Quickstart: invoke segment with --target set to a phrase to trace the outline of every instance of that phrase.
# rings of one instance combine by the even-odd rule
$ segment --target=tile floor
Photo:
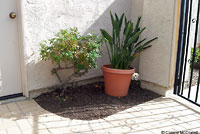
[[[72,133],[91,134],[105,134],[116,133],[151,134],[165,134],[163,131],[173,132],[178,131],[184,131],[186,130],[192,132],[200,131],[200,112],[198,108],[194,110],[188,106],[183,102],[182,103],[178,101],[173,98],[166,98],[162,97],[139,105],[138,105],[126,110],[99,120],[92,120],[88,121],[84,120],[72,120],[58,116],[43,109],[33,100],[27,100],[9,103],[0,105],[0,134],[68,134]]]

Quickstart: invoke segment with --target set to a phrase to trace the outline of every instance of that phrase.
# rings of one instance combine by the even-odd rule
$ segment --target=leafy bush
[[[61,30],[52,38],[48,40],[42,42],[41,45],[40,53],[42,58],[42,60],[51,60],[53,64],[54,63],[58,65],[58,67],[53,69],[52,73],[56,73],[57,70],[61,69],[65,69],[74,68],[75,72],[75,73],[79,73],[81,71],[87,72],[89,70],[87,69],[96,68],[97,66],[96,60],[101,56],[100,48],[102,44],[103,40],[103,38],[96,35],[88,34],[87,36],[83,36],[79,33],[77,28],[70,28],[70,30]],[[63,68],[63,62],[65,66]],[[72,66],[69,65],[71,64]]]
[[[146,42],[147,38],[143,39],[140,41],[138,41],[141,34],[146,28],[140,28],[139,24],[140,26],[141,17],[139,17],[135,26],[135,28],[133,23],[131,20],[127,21],[127,19],[125,15],[124,14],[119,18],[116,13],[115,15],[115,19],[113,16],[111,11],[110,13],[112,24],[113,31],[112,32],[112,37],[106,30],[102,29],[101,30],[102,36],[107,39],[106,43],[112,68],[119,69],[130,69],[131,64],[134,60],[141,52],[150,47],[149,43],[150,43],[158,38],[157,37],[152,39]],[[123,30],[122,31],[123,20],[125,24],[125,26]],[[121,35],[123,35],[122,37],[121,39]]]
[[[198,64],[200,61],[200,49],[198,48],[196,48],[194,60],[194,63]],[[193,56],[194,48],[191,48],[191,55],[190,58],[192,62]]]

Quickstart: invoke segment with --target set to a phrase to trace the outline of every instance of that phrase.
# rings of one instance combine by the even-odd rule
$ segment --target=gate
[[[200,39],[199,16],[200,4],[200,0],[181,0],[181,9],[180,16],[179,33],[178,46],[177,55],[176,72],[175,77],[174,94],[175,94],[199,106],[200,106],[200,95],[199,91],[200,77],[200,71],[199,67],[200,63]]]

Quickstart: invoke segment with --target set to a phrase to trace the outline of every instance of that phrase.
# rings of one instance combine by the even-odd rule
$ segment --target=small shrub
[[[60,30],[53,38],[44,41],[40,44],[41,46],[40,52],[42,60],[48,60],[52,61],[53,64],[57,64],[57,68],[54,68],[51,72],[56,73],[60,81],[61,81],[57,73],[58,70],[64,69],[68,69],[73,68],[74,70],[74,74],[78,74],[81,75],[88,71],[89,69],[98,67],[97,66],[97,61],[96,63],[97,58],[101,57],[100,47],[101,47],[103,40],[103,38],[96,35],[90,34],[83,36],[79,33],[77,28],[71,28],[68,30]]]

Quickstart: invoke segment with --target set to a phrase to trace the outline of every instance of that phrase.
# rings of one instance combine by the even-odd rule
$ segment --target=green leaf
[[[111,19],[112,23],[113,28],[114,26],[114,22],[115,24],[114,18],[111,11],[110,12]]]
[[[152,46],[148,44],[158,38],[153,38],[152,40],[146,41],[147,40],[146,38],[138,42],[140,36],[145,29],[145,27],[143,28],[140,27],[141,17],[138,17],[138,19],[136,24],[134,27],[134,23],[130,20],[128,21],[126,16],[127,15],[123,14],[119,17],[115,12],[115,17],[113,17],[111,10],[110,12],[111,19],[112,25],[112,36],[106,31],[101,29],[102,36],[108,41],[106,44],[107,49],[109,54],[110,61],[113,68],[120,69],[130,69],[130,66],[133,61],[140,53],[141,52],[150,47]],[[122,40],[120,37],[121,33],[122,30],[123,32]],[[123,26],[124,28],[123,31],[122,29]],[[123,21],[124,23],[124,27],[123,25]]]
[[[119,18],[117,14],[115,13],[116,22],[117,20],[119,23]]]
[[[141,17],[138,17],[137,23],[136,24],[135,29],[136,31],[139,27],[140,21],[141,21]]]
[[[136,48],[148,38],[146,38],[142,40],[137,43],[134,47],[135,48]]]
[[[107,39],[110,44],[112,44],[112,38],[108,33],[108,32],[103,29],[100,29],[102,36]]]
[[[120,34],[119,21],[115,21],[114,26],[115,34],[116,38],[119,38],[120,35],[118,34]]]
[[[120,31],[122,26],[124,15],[125,15],[124,12],[120,18],[119,25],[120,29]]]
[[[157,37],[154,38],[150,40],[145,43],[144,42],[143,48],[144,48],[152,42],[157,39],[159,38]]]
[[[133,28],[133,23],[129,23],[127,26],[124,34],[126,38],[128,35],[128,33],[129,35],[132,30]]]
[[[135,34],[129,39],[127,44],[129,45],[136,41],[140,35],[146,28],[143,28],[143,29],[139,31]]]

